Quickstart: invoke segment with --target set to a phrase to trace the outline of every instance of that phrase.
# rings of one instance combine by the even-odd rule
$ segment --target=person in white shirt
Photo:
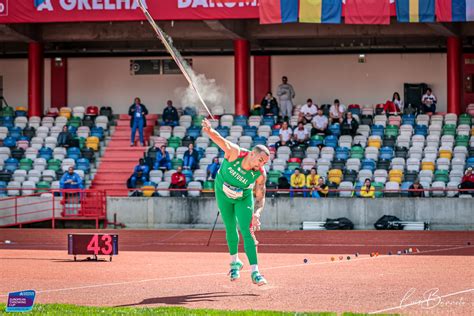
[[[313,104],[313,103],[312,99],[308,99],[306,104],[305,104],[301,107],[299,115],[298,122],[302,122],[305,124],[310,122],[317,113],[318,108],[317,105]]]
[[[437,100],[434,94],[432,94],[432,92],[431,88],[428,88],[422,98],[422,109],[424,113],[429,113],[434,114],[436,111],[436,106]]]
[[[291,84],[288,84],[288,79],[285,75],[282,78],[282,82],[283,83],[278,86],[277,95],[279,98],[280,109],[280,113],[283,118],[288,118],[292,116],[293,105],[293,101],[291,100],[295,97],[295,93],[293,88]]]
[[[344,116],[345,110],[345,106],[339,103],[341,102],[337,99],[335,99],[334,102],[334,104],[330,107],[329,114],[331,121],[331,123],[342,123]]]
[[[288,146],[290,147],[294,145],[292,141],[292,138],[293,134],[292,129],[288,127],[288,122],[284,122],[283,121],[282,126],[279,132],[280,141],[275,144],[276,149],[277,148],[281,146]]]
[[[400,96],[398,92],[394,92],[392,99],[392,101],[398,108],[401,114],[404,110],[404,103]]]
[[[294,130],[293,135],[293,139],[296,145],[302,145],[306,146],[309,139],[309,135],[308,131],[304,128],[304,125],[301,121],[299,124],[298,122],[298,127]]]
[[[311,135],[320,134],[326,134],[327,128],[329,123],[328,119],[324,114],[323,116],[323,111],[322,109],[318,109],[318,111],[317,115],[313,118],[311,122],[313,126],[313,127],[311,131]]]

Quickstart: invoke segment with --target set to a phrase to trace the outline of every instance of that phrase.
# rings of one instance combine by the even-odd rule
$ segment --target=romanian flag
[[[298,8],[299,0],[260,0],[259,11],[260,9],[260,24],[270,24],[285,23],[298,22]]]
[[[390,24],[390,0],[343,0],[345,13],[345,24]]]
[[[474,0],[436,0],[436,11],[437,21],[442,22],[457,22],[474,21]]]
[[[300,0],[299,17],[299,21],[303,23],[332,23],[337,24],[341,23],[342,7],[342,0]]]
[[[435,0],[397,0],[396,2],[397,18],[398,22],[435,22]]]

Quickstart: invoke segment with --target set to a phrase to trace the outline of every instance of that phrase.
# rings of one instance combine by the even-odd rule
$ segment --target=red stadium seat
[[[86,115],[91,116],[98,116],[99,114],[99,108],[96,106],[88,106],[86,110]]]

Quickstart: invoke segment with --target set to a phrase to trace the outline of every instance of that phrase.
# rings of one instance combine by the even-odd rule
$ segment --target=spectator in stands
[[[279,116],[279,110],[277,101],[275,97],[273,97],[272,93],[268,92],[261,102],[261,107],[263,110],[263,115]]]
[[[313,127],[311,131],[311,135],[322,134],[326,134],[328,125],[329,122],[327,117],[323,114],[323,109],[319,108],[318,111],[317,115],[312,119],[312,123]]]
[[[392,101],[398,109],[399,110],[399,114],[402,114],[404,110],[404,104],[403,100],[401,100],[400,94],[398,92],[394,92],[392,99]]]
[[[429,113],[433,114],[436,112],[436,108],[437,100],[435,96],[432,92],[431,88],[427,88],[426,92],[422,97],[422,111],[425,113]]]
[[[136,188],[137,186],[137,181],[139,180],[142,184],[146,182],[148,178],[149,168],[144,159],[139,159],[139,164],[135,166],[134,171],[130,180],[130,184],[132,188]]]
[[[361,187],[360,192],[360,196],[364,198],[375,198],[375,188],[372,184],[371,180],[368,177],[366,180],[365,178],[364,185]]]
[[[303,122],[304,124],[309,123],[312,121],[313,117],[315,117],[318,111],[318,109],[317,105],[313,104],[313,103],[312,99],[308,99],[306,104],[304,104],[300,110],[298,121],[299,122]]]
[[[185,189],[186,187],[186,178],[184,174],[182,172],[182,167],[179,166],[176,172],[172,174],[171,179],[171,183],[170,188],[173,189]],[[173,196],[186,196],[186,192],[182,191],[172,191],[171,194]]]
[[[307,146],[308,144],[309,139],[309,135],[308,131],[304,128],[304,124],[301,122],[297,124],[299,125],[298,126],[293,133],[293,140],[296,145],[298,145]]]
[[[397,105],[393,101],[389,101],[389,99],[384,105],[383,107],[382,114],[386,114],[388,116],[393,115],[397,115],[401,114],[401,112]]]
[[[310,174],[306,176],[306,188],[310,190],[311,192],[311,196],[313,197],[317,197],[317,188],[319,181],[319,175],[317,175],[317,171],[315,167],[310,170]]]
[[[218,157],[214,157],[212,163],[208,165],[207,170],[207,176],[209,180],[214,180],[220,167],[220,162]]]
[[[305,189],[306,180],[304,174],[300,172],[300,169],[295,169],[294,173],[291,175],[290,182],[291,187],[290,192],[290,197],[294,197],[294,190],[300,190]],[[306,197],[307,193],[308,192],[304,191],[302,196]]]
[[[166,146],[162,145],[156,154],[156,160],[155,160],[153,168],[156,170],[162,169],[165,170],[169,170],[172,168],[171,161],[169,154],[166,150]]]
[[[328,186],[326,184],[326,179],[323,177],[319,177],[318,182],[318,184],[315,189],[312,193],[312,197],[318,198],[322,197],[326,197],[328,196],[329,190]]]
[[[289,147],[293,146],[292,137],[293,133],[291,128],[289,128],[288,123],[287,121],[283,122],[281,128],[279,132],[280,141],[275,144],[276,148],[280,147],[281,146],[289,146]]]
[[[63,189],[84,189],[83,182],[82,178],[75,172],[74,171],[74,166],[73,168],[72,166],[68,168],[68,172],[64,173],[60,180],[60,188]]]
[[[293,105],[293,101],[292,100],[295,96],[295,92],[291,84],[288,84],[288,79],[285,75],[282,78],[282,82],[283,83],[278,86],[277,95],[279,97],[280,111],[281,114],[283,118],[287,120],[288,118],[292,116]]]
[[[459,189],[469,189],[474,190],[474,175],[472,171],[473,170],[470,166],[466,171],[463,177],[459,186]],[[472,195],[472,192],[460,192],[460,194],[467,194],[471,193]]]
[[[195,144],[191,143],[188,146],[188,150],[184,153],[183,162],[183,168],[185,169],[189,169],[194,170],[198,168],[199,158],[198,152],[194,149],[194,145]]]
[[[69,126],[64,125],[62,130],[59,134],[57,140],[57,146],[60,147],[60,146],[65,147],[69,147],[73,138],[72,134],[69,132],[68,127]]]
[[[344,105],[340,104],[340,100],[336,99],[334,100],[334,104],[330,107],[329,112],[331,123],[342,123],[344,116],[345,109]]]
[[[409,191],[408,193],[409,197],[425,197],[424,189],[422,185],[420,184],[419,180],[415,180],[413,184],[409,186]]]
[[[341,134],[344,135],[350,135],[354,137],[355,136],[357,132],[358,126],[359,125],[357,121],[353,116],[352,112],[346,112],[346,116],[342,123],[341,128]]]
[[[173,106],[173,104],[171,100],[167,100],[167,105],[163,111],[162,118],[162,124],[165,126],[177,126],[179,123],[179,118],[177,109]]]
[[[130,127],[132,128],[131,139],[131,146],[135,146],[135,140],[136,130],[138,129],[139,133],[139,137],[141,146],[144,146],[144,137],[143,130],[146,125],[146,116],[148,113],[146,106],[142,104],[140,98],[136,97],[133,103],[129,108],[128,114],[131,118],[130,123]]]

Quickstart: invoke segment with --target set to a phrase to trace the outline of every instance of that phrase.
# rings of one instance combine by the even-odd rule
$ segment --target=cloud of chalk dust
[[[224,107],[228,103],[230,99],[228,94],[222,86],[217,83],[215,79],[211,78],[207,78],[205,74],[197,74],[183,57],[173,44],[173,40],[170,36],[163,32],[165,37],[177,59],[179,60],[193,82],[194,85],[201,95],[208,108],[213,112],[212,109],[216,106],[220,106]],[[177,87],[174,92],[183,107],[194,107],[196,111],[207,116],[207,112],[203,108],[197,93],[193,88],[191,84],[186,87]]]

